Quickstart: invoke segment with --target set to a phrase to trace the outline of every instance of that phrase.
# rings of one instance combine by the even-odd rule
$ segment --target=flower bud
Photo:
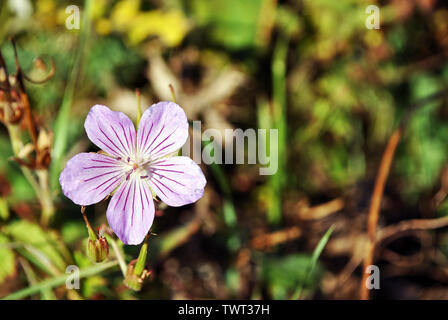
[[[133,260],[128,266],[125,279],[124,280],[124,284],[130,289],[136,291],[140,291],[145,280],[151,275],[151,271],[149,271],[146,269],[143,270],[140,275],[136,274],[135,269],[135,264],[136,260]]]
[[[94,262],[98,263],[103,261],[104,260],[108,257],[109,250],[109,246],[107,241],[105,237],[99,236],[96,240],[92,240],[90,237],[88,240],[88,244],[87,249],[89,258]]]
[[[127,269],[126,276],[124,280],[124,284],[129,288],[135,291],[139,291],[143,284],[144,280],[150,276],[151,272],[146,269],[146,262],[148,250],[148,241],[150,233],[149,232],[146,236],[140,251],[138,258],[130,262]]]

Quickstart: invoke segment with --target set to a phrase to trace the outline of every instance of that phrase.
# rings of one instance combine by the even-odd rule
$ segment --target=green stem
[[[144,242],[140,250],[140,251],[137,262],[135,266],[134,273],[135,275],[139,276],[142,274],[146,264],[147,252],[148,246],[149,232],[148,234],[145,238]]]
[[[32,173],[32,172],[29,168],[22,166],[21,165],[21,170],[25,177],[32,187],[36,195],[39,199],[40,201],[41,196],[41,192],[39,184]]]
[[[222,169],[222,167],[217,164],[213,162],[209,166],[213,175],[216,179],[221,190],[223,194],[224,201],[223,202],[223,208],[224,220],[227,226],[232,228],[236,226],[237,222],[237,218],[233,200],[231,188],[225,173]],[[213,142],[205,142],[201,142],[204,147],[209,143]]]
[[[43,290],[60,286],[65,284],[66,280],[69,275],[65,274],[60,276],[59,276],[43,281],[39,283],[15,292],[9,295],[2,298],[2,300],[14,300],[21,299],[34,294],[38,293]],[[80,279],[81,278],[89,277],[101,273],[106,270],[114,267],[118,265],[118,261],[113,261],[107,262],[97,265],[96,265],[80,270],[79,275]]]
[[[81,210],[82,215],[85,222],[86,226],[88,230],[89,239],[92,241],[94,241],[98,240],[98,237],[96,233],[91,226],[89,222],[85,213],[85,207],[82,207]]]
[[[141,94],[139,90],[136,90],[137,109],[137,122],[136,124],[137,130],[138,128],[142,114],[141,105]]]
[[[49,192],[49,187],[48,172],[45,170],[37,170],[36,173],[38,177],[38,181],[30,169],[22,165],[20,167],[25,177],[29,182],[34,190],[41,204],[42,210],[42,220],[44,225],[46,225],[55,211],[51,195]],[[18,158],[23,148],[23,144],[20,129],[18,125],[10,124],[8,119],[11,119],[12,113],[11,105],[12,99],[9,91],[6,91],[6,96],[7,104],[5,109],[4,107],[5,116],[5,122],[9,135],[14,156]],[[6,74],[6,67],[3,58],[0,54],[1,65],[4,70]],[[6,81],[8,90],[10,90],[10,83]],[[16,60],[17,69],[19,70],[18,61]]]
[[[33,270],[31,266],[26,259],[20,258],[19,257],[19,261],[24,271],[29,283],[32,285],[34,285],[38,283],[36,275]],[[42,290],[41,291],[41,299],[46,300],[55,300],[56,298],[51,288],[47,288]]]
[[[124,277],[126,277],[127,267],[123,254],[118,245],[115,239],[114,239],[107,234],[103,235],[105,236],[107,240],[111,245],[117,259],[118,260],[121,271]]]
[[[273,116],[274,128],[278,129],[278,144],[270,146],[270,151],[278,154],[279,161],[277,172],[272,176],[269,182],[271,192],[269,209],[268,210],[268,219],[271,224],[277,225],[281,222],[282,214],[282,203],[281,199],[285,177],[286,149],[286,64],[288,49],[288,39],[280,35],[275,46],[272,63],[273,99]]]
[[[36,195],[40,202],[42,208],[42,212],[41,219],[42,225],[47,226],[55,212],[53,201],[49,187],[48,170],[37,170],[36,173],[38,178],[37,180],[30,169],[24,166],[20,166],[23,174],[28,181],[32,187]],[[20,151],[23,146],[20,136],[20,130],[18,126],[8,124],[7,127],[9,134],[14,156],[18,157]]]
[[[7,124],[7,127],[13,151],[14,156],[17,158],[23,145],[20,136],[20,129],[19,127],[15,125]],[[25,177],[28,181],[32,187],[36,194],[39,199],[40,197],[40,188],[39,184],[33,175],[31,171],[31,170],[26,167],[22,166],[20,166],[21,169]]]
[[[36,173],[39,179],[40,189],[40,199],[42,210],[41,221],[42,225],[46,226],[50,223],[53,216],[55,212],[55,208],[51,194],[49,185],[49,181],[48,170],[37,170]]]

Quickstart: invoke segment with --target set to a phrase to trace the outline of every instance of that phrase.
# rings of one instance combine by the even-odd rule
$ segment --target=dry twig
[[[448,93],[448,88],[427,97],[410,106],[408,113],[402,121],[400,125],[393,133],[389,139],[386,149],[383,154],[383,155],[376,179],[373,193],[371,199],[368,218],[368,225],[367,225],[369,241],[366,250],[366,255],[364,259],[363,274],[360,286],[360,293],[361,299],[365,300],[369,298],[369,291],[366,285],[365,285],[368,275],[365,271],[368,266],[373,264],[374,255],[376,243],[376,231],[378,222],[380,206],[385,186],[395,152],[397,146],[404,130],[411,116],[418,108],[423,106],[432,101],[437,100],[443,97]]]

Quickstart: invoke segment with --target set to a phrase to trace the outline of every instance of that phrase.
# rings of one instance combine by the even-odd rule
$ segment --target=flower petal
[[[129,157],[133,158],[135,151],[136,134],[134,125],[130,119],[123,113],[110,110],[108,107],[101,105],[94,105],[91,109],[85,121],[85,130],[90,140],[100,148],[111,155],[125,159]]]
[[[146,110],[141,118],[137,134],[137,148],[141,156],[145,159],[156,159],[180,149],[185,143],[188,137],[188,124],[186,115],[182,108],[178,105],[172,102],[160,102],[153,105]]]
[[[134,176],[121,185],[112,198],[108,206],[107,213],[107,218],[109,225],[122,242],[126,244],[136,245],[141,243],[144,239],[150,228],[153,222],[155,210],[151,192],[148,186],[147,181]]]
[[[161,159],[150,164],[148,169],[149,177],[149,183],[153,191],[159,196],[162,201],[171,206],[180,206],[195,202],[203,196],[204,188],[206,184],[206,180],[200,167],[190,158],[182,156],[176,156],[174,157]]]
[[[65,168],[62,172],[59,179],[64,195],[71,199],[76,204],[85,206],[93,204],[102,200],[115,189],[124,178],[126,173],[123,163],[113,158],[101,154],[93,153],[80,153],[71,158],[67,163]]]

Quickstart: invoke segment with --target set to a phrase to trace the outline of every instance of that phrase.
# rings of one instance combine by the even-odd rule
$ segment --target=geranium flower
[[[117,236],[126,244],[138,244],[142,242],[153,222],[155,209],[152,196],[156,195],[166,204],[176,207],[195,202],[202,197],[206,180],[199,166],[188,157],[182,156],[168,156],[182,147],[188,137],[188,123],[185,113],[181,107],[172,102],[159,102],[146,110],[141,118],[137,133],[131,120],[124,113],[111,111],[107,106],[97,105],[92,107],[85,121],[85,128],[87,135],[92,142],[104,151],[100,153],[79,153],[69,160],[59,179],[64,194],[75,203],[82,206],[92,205],[102,200],[108,195],[114,193],[107,209],[107,219],[110,226]]]

